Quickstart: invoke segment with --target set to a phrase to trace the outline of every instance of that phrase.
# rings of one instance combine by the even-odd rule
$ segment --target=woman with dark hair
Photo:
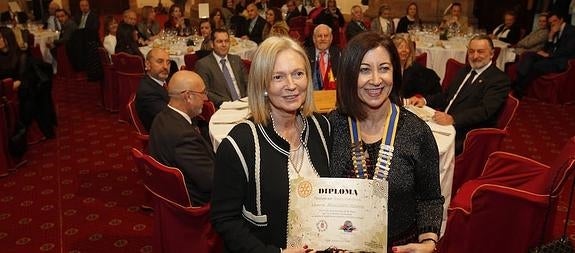
[[[263,29],[262,36],[265,39],[270,36],[274,36],[289,35],[289,27],[283,18],[281,11],[275,7],[271,7],[266,12],[266,24]]]
[[[160,32],[160,26],[156,19],[156,12],[152,6],[147,5],[147,6],[142,7],[141,14],[141,21],[137,25],[137,29],[143,39],[149,41],[154,40]]]
[[[402,98],[408,98],[414,96],[429,96],[441,92],[440,78],[433,70],[421,65],[415,61],[415,51],[414,44],[410,39],[408,34],[405,33],[401,34],[397,34],[392,37],[394,43],[398,51],[401,66],[402,78],[403,79],[400,93]]]
[[[115,53],[115,48],[117,44],[117,40],[116,36],[118,29],[118,21],[114,18],[116,17],[109,15],[111,16],[106,16],[104,20],[104,32],[105,36],[103,40],[103,45],[106,50],[107,50],[109,55],[111,55]]]
[[[234,1],[232,0],[223,0],[222,4],[222,8],[221,10],[225,24],[230,24],[232,16],[234,15]]]
[[[216,8],[210,13],[209,18],[210,22],[211,21],[214,26],[215,29],[225,29],[226,27],[226,21],[223,16],[222,11],[221,9],[217,8]]]
[[[337,109],[328,116],[332,130],[332,140],[330,174],[335,177],[361,178],[380,181],[384,192],[388,192],[388,211],[381,210],[388,218],[387,244],[389,252],[433,252],[440,232],[444,199],[441,194],[439,180],[439,156],[436,143],[431,131],[424,121],[402,107],[400,96],[401,82],[401,71],[400,60],[396,49],[390,38],[374,32],[365,32],[357,35],[349,42],[340,59],[337,81]]]
[[[121,23],[118,27],[118,30],[116,35],[117,43],[115,49],[115,53],[123,52],[129,54],[139,56],[143,59],[145,58],[139,50],[138,37],[138,32],[134,26],[125,23]]]
[[[175,31],[179,34],[182,34],[183,30],[190,27],[190,20],[186,18],[184,18],[182,9],[179,5],[175,4],[174,4],[169,8],[168,19],[165,23],[164,28],[166,30],[171,30]]]
[[[203,38],[202,44],[201,45],[200,50],[210,51],[214,48],[213,47],[211,39],[211,34],[213,30],[214,32],[214,26],[212,21],[208,19],[204,19],[200,20],[200,33]]]
[[[406,15],[401,18],[400,19],[397,25],[396,31],[394,32],[399,33],[407,33],[410,25],[417,25],[421,26],[422,22],[418,15],[418,7],[416,3],[414,2],[410,2],[407,6],[406,11]]]

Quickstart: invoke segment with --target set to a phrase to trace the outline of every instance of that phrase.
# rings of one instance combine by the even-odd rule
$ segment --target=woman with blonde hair
[[[142,6],[141,15],[141,21],[137,25],[137,29],[142,38],[147,41],[153,40],[160,31],[160,26],[156,19],[156,14],[154,8],[148,5],[143,7]]]
[[[397,34],[392,37],[394,43],[397,49],[400,61],[403,80],[400,93],[402,97],[407,98],[414,96],[427,96],[441,92],[440,78],[433,70],[421,65],[415,61],[415,51],[414,44],[409,37],[409,35],[404,33],[405,34]]]
[[[304,177],[329,176],[328,144],[330,129],[326,118],[314,112],[313,93],[310,64],[305,52],[297,42],[287,36],[277,37],[273,36],[263,41],[256,51],[251,67],[248,87],[249,107],[252,114],[251,118],[235,126],[217,149],[212,200],[212,224],[225,243],[225,252],[264,252],[303,253],[311,251],[304,244],[294,248],[287,248],[287,223],[290,180]]]

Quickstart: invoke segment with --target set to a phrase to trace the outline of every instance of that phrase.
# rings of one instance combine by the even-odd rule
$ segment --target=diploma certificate
[[[381,180],[374,180],[343,178],[298,178],[290,182],[287,247],[300,247],[305,244],[316,250],[322,250],[330,247],[334,247],[354,252],[360,251],[369,252],[387,252],[387,201],[388,197],[387,190],[387,181]]]

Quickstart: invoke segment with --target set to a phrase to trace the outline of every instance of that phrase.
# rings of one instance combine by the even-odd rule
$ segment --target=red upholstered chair
[[[184,57],[184,61],[186,68],[186,70],[194,71],[195,69],[195,65],[196,63],[199,59],[197,54],[185,54]]]
[[[296,30],[292,30],[290,29],[288,33],[291,38],[297,41],[302,41],[303,36],[299,33],[300,32]]]
[[[122,52],[117,54],[112,55],[112,61],[116,69],[118,88],[119,121],[123,122],[127,122],[130,120],[127,105],[131,96],[135,93],[144,75],[144,68],[143,61],[140,57],[128,54]]]
[[[546,238],[551,238],[549,231],[556,225],[552,216],[544,229],[544,220],[548,209],[557,210],[557,199],[562,189],[571,186],[565,183],[575,168],[575,138],[571,138],[551,167],[527,158],[504,152],[496,152],[491,155],[480,177],[464,184],[461,189],[453,199],[448,210],[448,219],[445,233],[439,243],[438,248],[440,252],[468,252],[472,253],[495,252],[524,252],[538,244],[543,232]],[[558,212],[550,211],[553,215]]]
[[[8,147],[8,143],[9,133],[7,127],[8,127],[7,122],[8,124],[7,116],[5,112],[5,104],[2,102],[0,102],[0,177],[3,177],[9,175],[8,169],[10,166]]]
[[[310,34],[306,34],[306,21],[307,17],[305,16],[297,16],[299,17],[294,17],[289,20],[288,24],[290,31],[290,36],[291,36],[291,32],[294,31],[298,33],[299,37],[297,38],[291,37],[301,42],[304,42],[307,37]]]
[[[249,75],[250,70],[251,68],[251,64],[252,64],[251,60],[246,59],[242,59],[242,63],[243,63],[248,75]]]
[[[55,77],[61,79],[66,86],[74,85],[75,86],[87,83],[87,77],[85,72],[79,72],[74,69],[70,63],[66,48],[64,45],[56,46],[57,75],[56,73]]]
[[[143,170],[145,188],[153,195],[154,211],[154,226],[153,243],[154,249],[164,253],[179,252],[212,253],[220,252],[222,248],[222,244],[220,239],[211,226],[209,214],[210,205],[198,207],[192,206],[184,180],[183,174],[176,168],[164,166],[151,157],[143,154],[136,149],[132,149],[132,154],[139,169]]]
[[[149,139],[149,135],[147,131],[146,131],[139,118],[135,107],[135,95],[134,93],[131,97],[129,102],[127,106],[127,109],[129,113],[130,119],[131,124],[135,127],[137,135],[137,139],[141,142],[142,146],[142,150],[147,150],[147,146]]]
[[[490,154],[496,151],[499,151],[503,140],[508,135],[508,126],[514,116],[519,104],[518,100],[509,94],[508,97],[499,114],[497,124],[497,128],[481,128],[472,130],[467,133],[462,153],[455,158],[455,163],[452,188],[452,196],[454,196],[458,189],[466,182],[472,179],[479,177]]]
[[[575,102],[575,85],[573,85],[573,80],[575,80],[575,59],[569,60],[567,69],[560,73],[552,73],[541,76],[534,80],[528,87],[526,96],[535,98],[546,103],[557,104],[562,104]]]
[[[461,69],[465,67],[465,63],[461,63],[456,60],[452,58],[449,58],[446,63],[445,74],[441,84],[442,86],[443,91],[447,90],[448,87],[451,83],[457,72]]]
[[[206,100],[203,104],[202,113],[196,117],[206,122],[209,122],[211,118],[211,116],[215,113],[216,109],[215,106],[212,101]]]
[[[106,49],[102,47],[98,47],[98,53],[99,57],[103,70],[104,78],[102,82],[102,88],[103,104],[105,109],[112,112],[118,112],[118,83],[116,79],[116,75],[114,66],[111,61],[110,57]]]
[[[427,61],[427,53],[425,52],[415,57],[415,62],[416,62],[422,66],[426,67]]]

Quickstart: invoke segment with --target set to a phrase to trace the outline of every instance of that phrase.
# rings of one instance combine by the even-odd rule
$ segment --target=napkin
[[[425,121],[431,121],[433,116],[434,116],[435,110],[429,107],[419,107],[412,105],[406,105],[405,108],[415,114],[420,118]]]

